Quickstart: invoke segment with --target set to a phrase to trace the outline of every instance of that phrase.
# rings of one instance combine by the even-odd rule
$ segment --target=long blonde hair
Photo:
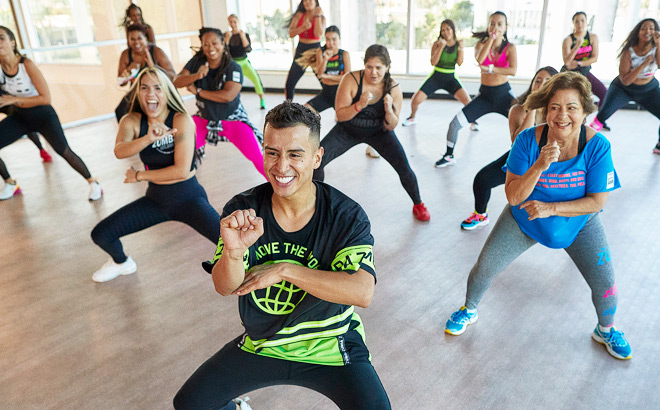
[[[130,103],[128,112],[136,112],[144,114],[137,97],[142,78],[146,75],[150,75],[156,78],[167,98],[167,104],[168,108],[176,112],[183,113],[189,116],[190,115],[185,107],[180,95],[168,76],[160,69],[156,67],[147,67],[140,72],[129,91],[129,99]]]

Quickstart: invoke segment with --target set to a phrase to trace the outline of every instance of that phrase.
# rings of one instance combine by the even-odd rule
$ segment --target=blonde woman
[[[137,269],[136,263],[124,253],[120,238],[166,221],[174,220],[186,223],[215,244],[219,236],[219,215],[209,203],[205,190],[196,180],[195,141],[195,126],[180,97],[167,75],[157,68],[149,67],[141,72],[131,90],[129,113],[120,120],[114,153],[118,159],[139,155],[145,169],[129,168],[125,174],[124,183],[149,182],[145,196],[121,208],[99,223],[91,232],[92,240],[112,257],[92,276],[95,282],[106,282],[119,276],[134,273]]]

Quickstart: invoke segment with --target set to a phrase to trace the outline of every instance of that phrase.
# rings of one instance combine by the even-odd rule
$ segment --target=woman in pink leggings
[[[263,155],[261,149],[261,143],[263,139],[261,132],[252,125],[240,100],[240,92],[243,80],[243,74],[239,65],[233,61],[225,47],[223,34],[219,29],[211,28],[201,28],[200,33],[201,48],[185,66],[173,82],[177,88],[185,87],[196,95],[196,103],[200,113],[192,117],[196,125],[197,147],[202,146],[209,131],[217,132],[218,136],[224,137],[233,143],[247,159],[251,161],[259,172],[265,177],[263,169]]]

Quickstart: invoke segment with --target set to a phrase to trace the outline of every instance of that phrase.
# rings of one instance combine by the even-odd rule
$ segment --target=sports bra
[[[154,54],[155,45],[150,45],[148,48],[148,50],[153,60],[155,61]],[[129,66],[133,61],[132,50],[129,46],[128,51],[128,62]],[[145,63],[145,67],[147,66]]]
[[[1,70],[0,81],[0,88],[5,92],[13,96],[24,97],[31,97],[38,96],[39,94],[31,80],[31,79],[26,70],[24,64],[25,58],[21,57],[19,61],[17,73],[11,76]]]
[[[140,159],[144,164],[146,169],[153,170],[165,168],[174,165],[174,160],[175,144],[173,135],[169,135],[159,140],[155,141],[150,145],[144,148],[139,154]],[[147,135],[149,126],[147,116],[142,113],[140,121],[140,139]],[[167,127],[172,128],[173,124],[173,119],[176,112],[171,109],[164,123]],[[196,162],[193,155],[190,171],[196,169]]]
[[[632,47],[629,48],[630,55],[631,59],[631,69],[634,69],[639,66],[643,63],[647,56],[651,55],[655,56],[655,54],[658,46],[654,46],[649,52],[641,56],[637,55]],[[637,78],[643,79],[651,77],[655,75],[655,73],[658,69],[658,65],[656,60],[654,56],[653,61],[640,71]]]
[[[312,24],[310,28],[306,30],[299,34],[299,38],[302,39],[306,39],[320,41],[320,37],[315,37],[314,34],[315,18],[312,18]],[[297,27],[301,27],[303,23],[305,17],[305,13],[303,13],[297,24]]]
[[[488,66],[492,64],[494,67],[498,67],[505,68],[509,67],[509,62],[507,57],[506,52],[510,43],[508,41],[497,60],[493,61],[491,57],[494,57],[493,53],[491,48],[488,53],[482,64]]]

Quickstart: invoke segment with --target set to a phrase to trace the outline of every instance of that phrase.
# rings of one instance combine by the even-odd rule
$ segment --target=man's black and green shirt
[[[358,358],[368,357],[362,325],[359,317],[352,306],[333,303],[319,299],[288,282],[282,282],[239,297],[239,312],[246,331],[241,348],[252,353],[294,361],[331,365],[346,365]],[[314,270],[343,271],[352,274],[362,269],[375,276],[373,252],[373,240],[367,215],[357,203],[336,189],[322,182],[314,181],[316,188],[316,208],[312,219],[298,232],[284,232],[273,216],[271,200],[273,191],[269,182],[235,196],[224,207],[222,217],[226,217],[236,210],[253,208],[264,221],[264,234],[244,254],[245,271],[256,265],[287,262],[307,267]],[[213,264],[222,256],[223,242],[221,237],[213,260]],[[209,273],[212,265],[207,263],[206,268]]]

